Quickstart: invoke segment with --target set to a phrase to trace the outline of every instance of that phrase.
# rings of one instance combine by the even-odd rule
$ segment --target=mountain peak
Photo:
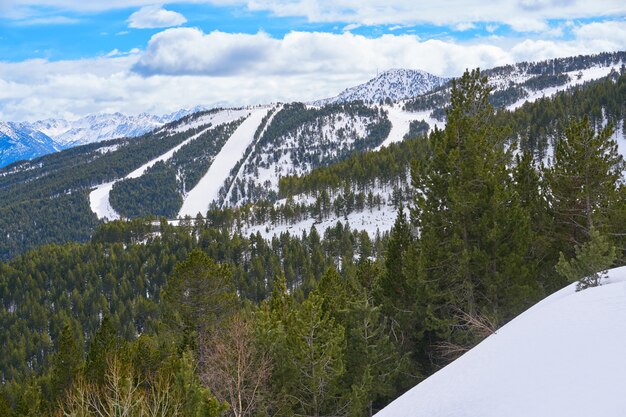
[[[379,73],[372,79],[367,82],[345,90],[335,97],[316,101],[314,104],[321,105],[332,103],[340,103],[359,100],[366,102],[379,102],[388,99],[395,101],[416,97],[429,91],[447,82],[447,78],[439,77],[419,69],[392,68]]]

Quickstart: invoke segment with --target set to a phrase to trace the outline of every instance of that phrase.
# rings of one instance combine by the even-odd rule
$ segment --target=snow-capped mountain
[[[314,104],[321,105],[332,103],[340,103],[361,100],[365,102],[379,102],[388,99],[395,101],[416,97],[444,84],[449,80],[446,78],[442,78],[420,70],[402,69],[393,69],[379,73],[376,77],[365,83],[345,90],[335,97],[316,101]]]
[[[566,287],[535,305],[490,336],[477,346],[394,401],[376,415],[376,417],[472,417],[476,416],[489,417],[548,417],[557,416],[580,417],[592,416],[615,417],[623,416],[626,409],[626,397],[622,394],[626,372],[626,360],[623,354],[623,347],[626,342],[626,266],[608,271],[608,279],[603,285],[576,292],[576,284]]]
[[[184,109],[168,114],[160,116],[146,113],[135,115],[125,115],[121,113],[101,113],[88,115],[74,121],[69,121],[61,119],[49,119],[28,124],[23,124],[34,130],[38,130],[52,138],[64,149],[75,146],[121,137],[136,137],[162,126],[167,123],[177,120],[189,114],[207,109],[201,105],[190,109]]]
[[[7,165],[19,159],[30,159],[45,154],[58,151],[60,148],[56,142],[45,134],[41,132],[19,124],[0,122],[0,167]]]
[[[191,109],[183,109],[162,116],[143,113],[136,115],[125,115],[121,113],[101,113],[88,115],[76,120],[70,121],[63,119],[48,119],[32,122],[9,122],[3,123],[6,136],[12,140],[5,139],[0,146],[0,167],[18,160],[30,159],[60,150],[82,145],[120,137],[137,137],[192,113],[208,109],[203,106],[197,106]]]

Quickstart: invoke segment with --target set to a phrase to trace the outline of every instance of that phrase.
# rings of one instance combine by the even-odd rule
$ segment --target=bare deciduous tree
[[[170,377],[160,374],[150,381],[142,381],[136,378],[132,371],[124,369],[118,358],[113,358],[109,363],[103,386],[86,382],[84,378],[80,378],[68,393],[60,408],[58,417],[177,417],[181,416],[179,403],[175,400]],[[147,388],[141,386],[147,384]]]
[[[202,376],[206,384],[210,387],[213,394],[221,401],[227,402],[230,406],[230,411],[234,417],[243,417],[253,415],[258,406],[262,392],[266,386],[270,375],[270,360],[266,352],[259,350],[255,342],[251,319],[241,314],[237,314],[230,319],[228,323],[213,334],[211,339],[205,343],[205,362]]]

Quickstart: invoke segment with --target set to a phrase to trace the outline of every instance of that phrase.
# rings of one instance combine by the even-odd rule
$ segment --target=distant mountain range
[[[0,122],[0,167],[5,166],[19,160],[31,159],[54,152],[72,147],[120,137],[138,137],[168,123],[178,120],[186,115],[208,109],[203,106],[197,106],[191,109],[184,109],[161,116],[144,113],[129,116],[121,113],[107,113],[91,114],[76,120],[70,121],[63,119],[49,119],[32,122]]]

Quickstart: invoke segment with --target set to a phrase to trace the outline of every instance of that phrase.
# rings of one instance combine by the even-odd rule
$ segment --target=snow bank
[[[606,417],[623,417],[626,413],[626,396],[623,391],[626,381],[626,267],[609,270],[609,279],[602,286],[575,293],[575,285],[569,286],[542,301],[519,316],[457,360],[416,386],[378,413],[377,417],[579,417],[599,416]]]
[[[183,217],[187,215],[194,217],[199,213],[205,214],[207,211],[211,202],[218,198],[218,194],[220,189],[229,175],[231,170],[242,157],[246,149],[253,141],[256,130],[269,110],[269,107],[265,107],[251,110],[250,115],[235,131],[220,151],[207,172],[194,188],[187,195],[179,212],[179,217]]]

